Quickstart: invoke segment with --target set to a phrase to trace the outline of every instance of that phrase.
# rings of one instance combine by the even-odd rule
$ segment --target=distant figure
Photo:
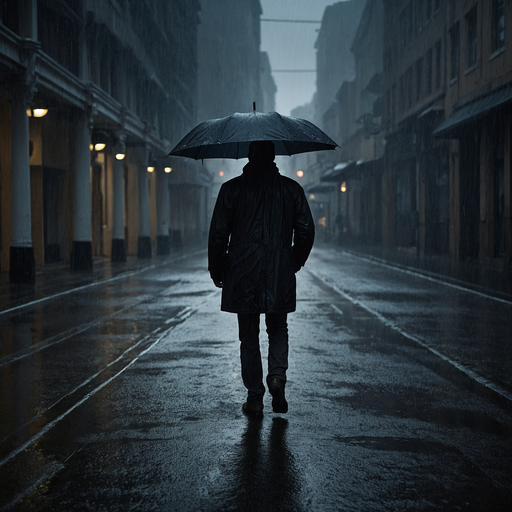
[[[223,184],[218,195],[210,226],[208,249],[210,275],[216,286],[222,288],[221,311],[237,313],[241,348],[242,379],[248,391],[247,401],[242,406],[244,414],[263,417],[263,398],[265,391],[259,341],[260,314],[264,312],[269,342],[267,386],[272,397],[273,412],[286,413],[288,406],[285,396],[286,372],[288,368],[288,339],[287,314],[296,310],[296,285],[295,274],[305,263],[313,246],[314,236],[314,222],[302,187],[295,181],[281,175],[274,162],[275,152],[273,142],[259,141],[249,144],[249,162],[243,169],[243,174]]]

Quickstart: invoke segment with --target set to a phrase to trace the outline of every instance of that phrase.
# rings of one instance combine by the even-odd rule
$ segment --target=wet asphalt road
[[[240,379],[236,316],[219,312],[220,293],[208,279],[205,253],[163,263],[49,299],[0,313],[0,510],[274,510],[278,511],[387,510],[510,510],[512,495],[512,307],[510,303],[328,249],[315,249],[306,267],[298,275],[298,312],[289,316],[290,352],[287,392],[290,410],[286,415],[273,414],[267,394],[263,421],[247,419],[240,410],[246,394]]]

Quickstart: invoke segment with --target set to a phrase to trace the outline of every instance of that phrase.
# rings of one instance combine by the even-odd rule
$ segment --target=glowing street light
[[[343,182],[340,189],[341,191],[341,192],[345,193],[347,189],[346,182]]]
[[[304,173],[302,170],[298,170],[296,173],[296,174],[299,178],[303,177]]]
[[[165,167],[164,170],[165,173],[170,173],[172,170],[172,168],[170,167]]]
[[[45,116],[48,112],[48,109],[38,108],[34,108],[36,109],[27,109],[27,116],[30,117],[40,118]]]

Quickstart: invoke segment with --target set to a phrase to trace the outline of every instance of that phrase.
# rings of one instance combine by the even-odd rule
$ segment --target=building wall
[[[495,108],[475,113],[480,101],[512,87],[512,50],[509,45],[512,23],[512,3],[502,2],[505,40],[499,48],[493,48],[493,11],[498,1],[459,0],[441,0],[430,2],[385,0],[384,63],[386,145],[386,156],[388,180],[394,190],[398,218],[400,214],[399,183],[404,170],[410,176],[410,196],[416,195],[417,236],[404,241],[419,254],[439,254],[464,261],[471,260],[501,267],[510,266],[510,195],[510,115],[512,104],[511,98]],[[398,220],[386,225],[388,242],[393,239],[395,248],[403,243],[403,227]],[[443,128],[454,115],[463,116],[464,120],[448,130]]]
[[[10,102],[15,100],[22,84],[30,108],[43,107],[49,110],[44,118],[30,117],[32,242],[37,266],[58,261],[69,261],[74,232],[75,128],[80,117],[87,116],[92,142],[100,134],[106,134],[107,147],[99,153],[91,151],[91,233],[94,256],[110,256],[113,224],[113,157],[117,143],[123,139],[126,148],[125,219],[125,229],[128,253],[137,254],[138,218],[138,188],[135,169],[152,164],[164,168],[166,154],[196,122],[197,90],[197,30],[200,6],[198,1],[177,0],[173,2],[121,0],[110,2],[79,0],[72,2],[22,0],[18,2],[3,2],[0,11],[0,185],[1,271],[8,270],[13,214],[11,210],[11,111]],[[154,176],[149,176],[149,210],[151,239],[155,240],[157,220]],[[145,158],[139,158],[139,148],[145,148]]]
[[[344,2],[338,2],[326,7],[322,18],[322,22],[315,45],[317,53],[317,76],[316,117],[315,121],[333,138],[337,136],[323,122],[323,118],[335,100],[336,93],[343,82],[352,80],[355,76],[355,67],[354,58],[350,50],[351,46],[366,0],[352,0]]]

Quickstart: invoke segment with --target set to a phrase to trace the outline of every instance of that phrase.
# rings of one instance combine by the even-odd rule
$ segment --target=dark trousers
[[[261,403],[265,390],[263,383],[263,372],[259,341],[260,314],[238,314],[239,336],[241,344],[241,357],[242,377],[244,384],[248,391],[248,403]],[[287,313],[266,313],[265,318],[269,342],[268,365],[268,374],[267,379],[275,376],[286,382],[286,371],[288,367],[288,340]]]

